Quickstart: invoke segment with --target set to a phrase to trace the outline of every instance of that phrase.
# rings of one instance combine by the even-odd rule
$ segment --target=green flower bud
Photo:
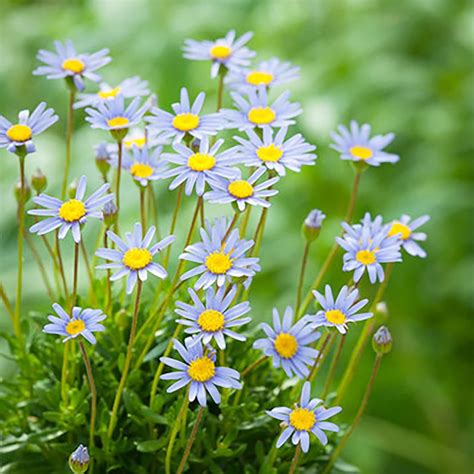
[[[381,326],[374,335],[372,341],[372,346],[374,350],[377,354],[387,354],[391,351],[392,347],[392,337],[387,327],[385,326]]]
[[[30,200],[31,196],[31,189],[29,185],[27,180],[25,178],[24,187],[24,201],[25,203]],[[19,202],[20,202],[21,196],[21,181],[20,178],[15,186],[14,191],[15,199]]]
[[[104,205],[104,206],[102,210],[103,216],[103,221],[107,228],[111,227],[116,223],[118,214],[118,210],[116,206],[113,202],[109,202]]]
[[[323,212],[317,209],[313,209],[308,215],[304,222],[302,229],[305,239],[310,242],[316,240],[319,235],[322,223],[326,216]]]
[[[110,132],[112,136],[117,142],[121,142],[124,139],[127,134],[129,130],[128,128],[120,128],[116,129],[110,129]]]
[[[76,450],[70,455],[69,460],[69,466],[71,470],[74,474],[82,474],[86,472],[89,466],[90,459],[88,451],[86,447],[80,444]]]
[[[31,183],[33,188],[37,194],[39,194],[45,190],[47,186],[47,179],[46,177],[39,168],[38,168],[32,176],[31,179]]]
[[[96,146],[95,151],[96,155],[95,162],[98,169],[102,176],[106,177],[108,172],[110,168],[110,163],[111,155],[110,155],[112,144],[103,142]]]

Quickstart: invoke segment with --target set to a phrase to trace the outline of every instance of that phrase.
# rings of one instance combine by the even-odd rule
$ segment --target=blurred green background
[[[262,60],[276,55],[301,67],[301,79],[289,85],[293,99],[302,103],[304,111],[296,127],[319,149],[317,165],[298,174],[290,173],[279,185],[280,193],[274,200],[261,254],[263,272],[256,278],[251,297],[255,322],[268,319],[272,308],[294,303],[297,274],[302,253],[301,224],[310,208],[321,208],[328,216],[320,238],[312,250],[307,280],[314,277],[337,232],[350,192],[352,169],[329,148],[329,131],[353,118],[371,124],[377,133],[394,131],[398,137],[389,150],[401,154],[401,162],[365,172],[355,217],[360,218],[365,211],[383,214],[387,220],[406,213],[416,216],[427,213],[433,218],[424,228],[429,235],[426,261],[408,257],[396,267],[386,295],[395,350],[385,359],[368,410],[368,414],[344,452],[344,457],[367,474],[456,473],[472,472],[473,419],[472,364],[473,227],[472,222],[473,77],[474,9],[468,1],[402,0],[395,2],[361,0],[303,1],[280,0],[202,1],[103,0],[75,1],[2,1],[0,20],[0,113],[13,119],[19,109],[32,108],[44,99],[61,115],[61,121],[37,139],[38,153],[27,158],[28,176],[39,166],[49,176],[49,193],[57,192],[62,175],[66,98],[64,83],[30,75],[37,64],[35,57],[38,48],[52,49],[52,40],[71,38],[80,51],[92,51],[109,46],[114,61],[101,72],[111,85],[135,74],[149,81],[164,108],[177,99],[180,86],[186,85],[194,96],[201,90],[208,92],[208,110],[214,108],[216,83],[209,79],[209,64],[183,60],[180,49],[185,38],[214,39],[234,27],[241,34],[249,30],[256,32],[250,45]],[[2,211],[0,221],[2,280],[10,296],[14,294],[16,269],[15,206],[12,190],[17,174],[16,158],[1,150],[2,169],[1,178]],[[107,136],[103,132],[91,130],[78,113],[74,141],[72,176],[87,175],[94,187],[100,182],[93,160],[93,145]],[[46,313],[50,304],[31,255],[26,255],[25,306]],[[349,422],[358,404],[369,375],[373,357],[369,350],[353,383],[343,416]],[[138,206],[136,187],[128,181],[125,190],[126,220],[131,223],[137,218]],[[161,213],[166,226],[175,199],[161,182],[158,188]],[[328,280],[337,286],[347,279],[335,266]],[[94,223],[86,231],[91,250],[99,226]],[[10,374],[13,367],[2,358],[1,373]],[[224,210],[214,207],[207,213],[218,215]],[[370,296],[374,289],[363,285],[363,292]],[[182,219],[179,233],[181,240],[186,222]],[[358,334],[354,328],[346,350]],[[8,328],[7,317],[1,318],[0,325]],[[191,213],[192,202],[186,202],[186,212]]]

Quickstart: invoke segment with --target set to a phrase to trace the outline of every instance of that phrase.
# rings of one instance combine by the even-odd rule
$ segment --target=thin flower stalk
[[[12,321],[14,320],[14,308],[12,307],[10,302],[5,292],[4,288],[2,284],[0,284],[0,298],[2,301],[6,310]]]
[[[331,334],[327,334],[326,338],[324,341],[317,358],[307,379],[310,383],[317,375],[333,344],[337,334],[335,331]]]
[[[121,173],[122,169],[123,149],[123,140],[117,140],[118,154],[118,159],[116,176],[115,191],[115,198],[117,210],[118,214],[120,211],[120,195]],[[118,218],[114,229],[118,230]]]
[[[180,185],[178,189],[177,197],[175,207],[174,209],[170,226],[170,230],[169,235],[173,235],[175,230],[178,216],[179,212],[181,208],[182,200],[184,192],[184,185]],[[167,270],[171,250],[170,246],[166,251],[165,256],[163,261],[163,265]]]
[[[61,249],[60,245],[60,241],[58,235],[58,231],[56,232],[55,241],[56,246],[55,244],[56,253],[58,261],[59,271],[65,292],[64,297],[66,301],[69,299],[69,291],[65,274],[63,262]]]
[[[204,407],[200,406],[193,428],[184,452],[182,458],[178,467],[177,474],[181,474],[183,471],[188,458],[192,448],[192,446],[196,437],[197,433],[204,411]]]
[[[299,458],[301,452],[301,448],[299,444],[296,447],[294,455],[292,461],[289,471],[289,474],[294,474],[296,470],[298,464]]]
[[[299,309],[301,302],[302,292],[304,284],[304,278],[308,260],[309,251],[312,241],[306,240],[305,239],[305,243],[304,247],[302,260],[299,277],[297,289],[297,293],[295,309],[295,315],[297,321],[299,313]]]
[[[331,362],[327,378],[325,383],[321,397],[323,400],[327,397],[336,373],[337,366],[341,356],[344,344],[346,340],[346,335],[341,333],[338,346],[335,354]]]
[[[140,219],[142,226],[143,230],[147,228],[147,217],[146,200],[145,202],[146,194],[146,187],[143,187],[141,185],[139,190],[140,196]]]
[[[91,267],[86,247],[83,239],[81,239],[80,245],[84,263],[89,281],[89,294],[91,299],[94,306],[97,306],[97,296],[95,292],[94,283],[94,278],[93,271]]]
[[[70,164],[71,164],[72,148],[73,126],[74,114],[75,88],[70,86],[69,91],[69,98],[67,116],[66,143],[66,156],[64,173],[61,191],[61,200],[65,200],[69,180]]]

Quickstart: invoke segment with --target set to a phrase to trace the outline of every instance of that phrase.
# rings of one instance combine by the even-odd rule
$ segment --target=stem
[[[6,294],[4,289],[3,284],[0,284],[0,298],[2,301],[4,305],[7,312],[13,321],[14,319],[14,310]]]
[[[122,140],[117,141],[118,151],[118,165],[116,179],[116,187],[115,198],[117,210],[117,215],[120,211],[120,187],[121,181],[122,161],[123,151]],[[116,229],[118,228],[118,224],[116,223]],[[118,214],[117,216],[117,221],[118,223]]]
[[[69,292],[65,276],[63,261],[62,256],[58,234],[58,232],[56,232],[56,236],[55,240],[57,259],[58,257],[59,270],[64,289],[65,289],[65,300],[66,302],[69,298]]]
[[[218,86],[217,93],[217,104],[216,111],[219,112],[222,107],[223,98],[224,84],[225,72],[219,74]]]
[[[71,312],[74,307],[76,303],[77,295],[77,287],[78,273],[78,269],[79,251],[80,247],[79,243],[75,243],[74,252],[74,259],[73,280],[73,287],[71,299]]]
[[[318,373],[326,356],[330,349],[334,340],[336,333],[328,333],[325,338],[322,344],[321,348],[312,368],[307,380],[311,382],[315,377]]]
[[[355,207],[356,200],[360,184],[361,173],[360,171],[356,171],[354,178],[351,196],[344,221],[348,223],[352,221],[353,214]]]
[[[68,401],[68,390],[67,386],[68,370],[68,362],[69,356],[70,346],[72,342],[71,340],[64,342],[63,361],[61,375],[61,394],[63,402],[67,407]]]
[[[94,277],[92,272],[90,263],[85,245],[83,239],[81,239],[80,243],[81,249],[83,256],[84,263],[86,267],[88,277],[90,286],[90,295],[94,306],[97,306],[97,298],[94,287]]]
[[[300,273],[298,285],[297,290],[297,295],[295,309],[296,320],[298,319],[299,309],[301,303],[302,291],[304,283],[304,279],[306,267],[307,266],[309,250],[311,245],[311,241],[307,240],[306,239],[305,243]]]
[[[252,254],[253,258],[254,257],[258,255],[261,244],[268,211],[269,208],[263,208],[253,239],[255,243],[254,246]]]
[[[241,377],[242,379],[263,362],[268,359],[268,356],[264,356],[266,355],[262,356],[258,359],[245,368],[241,373]]]
[[[335,355],[332,361],[326,381],[323,390],[321,397],[324,401],[329,391],[336,372],[338,362],[340,358],[344,344],[346,340],[345,334],[341,334],[339,344]]]
[[[69,177],[70,166],[71,160],[71,150],[73,130],[73,125],[74,111],[73,107],[75,98],[75,91],[73,87],[69,91],[69,99],[67,115],[66,145],[66,160],[64,173],[61,194],[61,199],[64,200],[66,195]]]
[[[290,467],[289,474],[294,474],[295,470],[296,470],[299,459],[300,454],[301,450],[300,444],[298,444],[295,450],[295,451],[292,462]]]
[[[112,303],[111,280],[110,282],[111,270],[107,268],[106,295],[105,314],[110,315],[110,314]],[[108,249],[108,239],[107,232],[105,232],[104,235],[104,247]]]
[[[183,472],[186,462],[188,458],[198,430],[199,425],[203,415],[204,407],[200,406],[193,428],[192,432],[190,436],[177,471],[177,474],[181,474]]]
[[[140,185],[140,190],[139,188],[140,196],[140,211],[141,223],[143,231],[144,233],[148,225],[147,224],[146,206],[145,197],[146,187],[144,187]]]
[[[245,211],[244,216],[241,223],[240,230],[240,235],[242,238],[246,236],[245,235],[247,228],[251,212],[252,208],[252,206],[247,206],[246,210]]]
[[[153,220],[156,230],[157,239],[160,240],[161,236],[160,230],[159,227],[159,220],[158,215],[159,217],[157,202],[156,204],[156,199],[154,190],[153,183],[149,183],[147,187],[148,191],[149,201],[150,208],[149,206],[149,211],[153,218]]]
[[[232,220],[222,240],[223,244],[226,241],[231,232],[235,226],[237,222],[240,215],[240,213],[238,212],[234,212],[234,215]]]
[[[172,218],[169,235],[173,235],[176,227],[177,219],[181,205],[184,192],[184,185],[181,185],[178,190],[177,198],[175,207],[173,213]],[[170,256],[171,246],[168,246],[164,259],[163,264],[164,267],[167,268]]]

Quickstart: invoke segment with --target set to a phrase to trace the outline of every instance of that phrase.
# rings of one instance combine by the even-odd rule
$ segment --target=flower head
[[[33,75],[45,75],[48,79],[71,78],[76,88],[81,91],[85,88],[84,77],[95,82],[99,82],[101,78],[95,71],[109,63],[112,59],[108,56],[109,50],[104,49],[92,54],[80,54],[76,52],[71,40],[66,40],[64,44],[59,41],[54,42],[56,52],[51,52],[44,50],[40,50],[37,55],[37,59],[45,64],[33,71]]]
[[[149,272],[162,279],[166,278],[167,274],[166,270],[159,264],[153,261],[154,256],[169,245],[174,241],[174,236],[170,235],[154,245],[150,246],[155,233],[155,226],[149,228],[144,237],[142,235],[142,227],[140,223],[136,223],[134,227],[133,233],[127,232],[124,240],[110,230],[106,232],[108,236],[115,244],[117,249],[100,248],[96,252],[96,256],[113,262],[99,265],[95,268],[100,269],[112,269],[117,271],[111,275],[110,280],[114,281],[127,276],[127,294],[132,293],[137,280],[146,281]]]
[[[69,466],[74,474],[81,474],[86,472],[89,466],[90,459],[87,447],[80,444],[76,450],[70,455],[69,460]]]
[[[108,317],[99,309],[83,309],[79,307],[74,307],[70,316],[59,304],[55,303],[52,305],[54,310],[59,317],[51,315],[47,316],[50,323],[45,325],[43,329],[44,333],[61,335],[66,337],[62,342],[73,339],[81,335],[92,344],[96,344],[96,339],[93,332],[102,332],[106,329],[99,323]]]
[[[225,349],[226,345],[224,335],[239,341],[246,341],[245,337],[235,332],[231,328],[241,326],[251,321],[250,317],[241,317],[250,311],[250,306],[248,302],[243,302],[231,307],[238,288],[234,286],[226,293],[226,286],[222,286],[216,291],[211,287],[206,290],[206,301],[205,306],[200,300],[196,293],[191,289],[188,290],[194,305],[187,304],[179,301],[176,303],[177,309],[174,311],[184,319],[179,319],[175,322],[189,327],[185,328],[186,333],[191,334],[198,339],[202,339],[203,343],[207,344],[213,339],[215,340],[220,349]]]
[[[278,440],[276,446],[278,448],[282,446],[291,436],[291,440],[294,445],[300,444],[303,452],[308,452],[310,443],[309,432],[313,433],[324,446],[328,443],[328,438],[324,431],[338,432],[339,428],[335,423],[324,421],[341,412],[342,408],[338,406],[327,409],[317,406],[323,401],[319,399],[310,399],[311,391],[310,382],[305,382],[302,389],[300,403],[291,408],[283,407],[278,407],[265,412],[270,416],[278,420],[282,421],[285,427]]]
[[[293,325],[293,310],[289,305],[285,311],[284,316],[281,322],[277,308],[273,308],[273,328],[265,322],[259,325],[268,337],[256,340],[253,345],[254,348],[263,350],[264,354],[272,358],[274,367],[282,367],[288,377],[295,375],[301,379],[309,375],[309,371],[308,367],[313,365],[318,354],[317,350],[308,346],[320,337],[320,332],[314,331],[312,323],[311,325],[306,317],[301,319]]]
[[[111,186],[107,183],[103,184],[100,188],[84,200],[87,182],[86,176],[82,176],[78,183],[74,198],[63,201],[45,194],[41,194],[33,198],[33,202],[45,208],[46,209],[36,209],[28,211],[29,214],[39,216],[48,217],[44,220],[36,223],[30,227],[30,232],[42,235],[59,228],[58,236],[61,240],[66,236],[69,230],[71,230],[75,243],[79,243],[81,239],[80,226],[85,223],[89,217],[102,219],[102,214],[101,209],[106,203],[112,201],[114,196],[113,194],[105,194]]]
[[[168,168],[167,163],[159,159],[161,157],[162,147],[157,147],[152,149],[145,145],[140,148],[136,146],[133,147],[133,154],[128,153],[124,154],[123,158],[122,167],[130,172],[131,176],[143,186],[147,186],[148,182],[158,180],[163,178],[165,172]]]
[[[216,219],[213,225],[206,220],[206,228],[201,228],[200,232],[202,241],[184,248],[184,253],[180,255],[180,259],[198,263],[196,267],[186,272],[181,276],[181,280],[186,280],[195,276],[201,275],[194,285],[194,289],[207,288],[216,282],[219,287],[224,285],[225,281],[231,281],[233,277],[252,277],[261,268],[258,264],[259,258],[245,257],[246,252],[253,246],[255,242],[240,239],[238,229],[232,230],[224,241],[230,223],[227,218]]]
[[[220,71],[221,66],[231,71],[250,64],[250,59],[255,56],[255,53],[244,46],[252,37],[254,33],[248,32],[235,40],[235,31],[231,29],[224,38],[220,38],[214,41],[196,41],[191,39],[185,40],[184,51],[184,57],[191,60],[212,61],[211,72],[211,77],[216,77]]]
[[[374,350],[377,354],[387,354],[391,351],[393,342],[392,337],[390,332],[386,326],[381,326],[374,335],[372,339],[372,346]]]
[[[58,116],[54,112],[52,108],[46,109],[46,103],[42,101],[30,115],[30,110],[23,110],[18,115],[18,122],[12,123],[4,117],[0,115],[0,147],[6,148],[10,153],[18,153],[18,148],[22,149],[27,153],[33,153],[37,150],[33,141],[33,137],[41,133],[52,125],[58,120]]]
[[[341,160],[350,160],[365,163],[372,166],[378,166],[382,163],[388,162],[393,163],[399,161],[399,156],[394,154],[388,153],[382,150],[393,141],[395,135],[391,133],[384,135],[377,135],[371,138],[370,136],[371,128],[368,124],[359,125],[356,121],[351,121],[350,130],[342,125],[338,127],[339,133],[332,132],[331,136],[334,141],[331,147],[340,153]]]
[[[398,236],[401,241],[402,248],[409,254],[413,256],[418,256],[422,258],[426,257],[426,252],[420,247],[416,241],[425,241],[427,237],[426,233],[420,232],[413,232],[418,228],[428,222],[430,218],[428,215],[424,215],[412,221],[410,216],[406,215],[402,215],[400,219],[392,222],[388,231],[388,236]]]
[[[178,340],[174,340],[174,347],[179,353],[184,362],[179,361],[168,357],[161,357],[160,359],[164,364],[178,370],[161,375],[160,379],[169,380],[178,380],[167,389],[168,394],[190,384],[189,395],[189,400],[194,401],[197,397],[198,403],[202,406],[206,406],[207,402],[207,391],[215,403],[220,403],[221,398],[216,386],[227,388],[241,389],[242,385],[239,381],[240,375],[236,370],[225,367],[216,367],[215,362],[215,352],[204,351],[201,340],[193,338],[186,338],[183,346]]]

